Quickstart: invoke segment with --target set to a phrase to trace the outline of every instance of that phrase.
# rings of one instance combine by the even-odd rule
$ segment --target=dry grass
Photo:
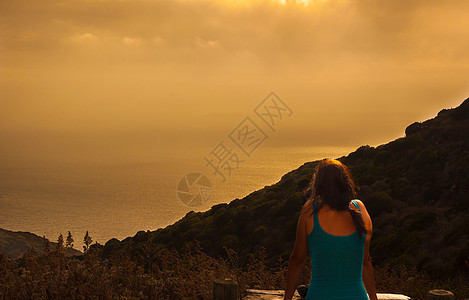
[[[65,258],[63,250],[53,250],[39,256],[33,249],[20,258],[13,260],[8,258],[0,252],[0,299],[211,299],[212,283],[217,278],[232,278],[238,281],[241,295],[247,288],[281,289],[285,287],[287,263],[279,259],[276,268],[267,268],[265,251],[261,248],[244,267],[240,265],[237,253],[230,249],[226,249],[226,258],[213,258],[203,253],[197,245],[191,248],[187,247],[182,251],[163,249],[138,256],[131,256],[130,252],[122,252],[103,260],[99,257],[99,250],[92,250],[82,257]],[[468,297],[469,293],[468,288],[462,279],[434,283],[424,274],[420,274],[413,270],[408,270],[404,267],[393,269],[386,266],[375,270],[379,291],[401,293],[411,296],[415,299],[424,299],[427,291],[434,288],[443,288],[454,291],[458,298]],[[299,283],[308,283],[310,270],[306,269],[303,273]]]

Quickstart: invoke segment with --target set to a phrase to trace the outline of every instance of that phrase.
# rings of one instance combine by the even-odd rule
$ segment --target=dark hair
[[[351,201],[356,195],[356,190],[357,188],[354,183],[352,177],[348,168],[338,160],[326,159],[320,162],[307,190],[305,192],[307,197],[312,200],[310,204],[317,203],[317,206],[313,213],[317,213],[325,203],[334,210],[343,211],[347,211]],[[362,235],[367,233],[362,216],[360,213],[352,209],[349,210],[356,228],[359,234]]]

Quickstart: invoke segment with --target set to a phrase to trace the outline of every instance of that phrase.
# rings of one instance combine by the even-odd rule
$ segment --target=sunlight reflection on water
[[[177,199],[175,191],[179,178],[187,172],[198,170],[210,176],[213,184],[213,192],[208,202],[196,210],[205,211],[215,204],[230,201],[236,198],[241,198],[254,191],[277,182],[283,174],[297,168],[306,162],[328,157],[337,158],[354,150],[349,147],[291,147],[273,148],[265,147],[258,150],[248,159],[223,183],[213,176],[210,169],[205,169],[202,157],[183,157],[143,163],[62,164],[39,164],[21,168],[9,167],[0,169],[0,227],[10,230],[27,231],[56,240],[59,233],[65,234],[70,230],[74,236],[76,248],[80,249],[84,234],[88,230],[93,239],[103,244],[112,237],[120,239],[133,235],[140,230],[153,230],[170,224],[178,220],[191,210]]]

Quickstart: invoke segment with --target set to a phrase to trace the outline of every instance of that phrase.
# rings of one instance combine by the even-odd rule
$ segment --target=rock
[[[377,296],[379,300],[407,300],[411,298],[409,297],[404,295],[398,294],[379,293],[378,293],[377,292]]]
[[[427,296],[427,300],[438,300],[438,299],[442,300],[446,299],[450,300],[454,299],[454,296],[452,292],[444,290],[438,289],[434,290],[432,290],[428,292]]]
[[[246,300],[283,300],[284,294],[284,290],[269,290],[251,289],[247,289],[245,293],[245,296],[241,299]],[[295,293],[292,299],[295,300],[300,300],[301,298],[299,294],[295,291]]]
[[[213,286],[213,299],[216,300],[237,300],[238,298],[238,286],[236,281],[232,279],[228,278],[224,278],[226,279],[218,279],[214,281]]]

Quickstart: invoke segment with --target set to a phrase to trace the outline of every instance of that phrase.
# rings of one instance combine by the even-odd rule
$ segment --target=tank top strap
[[[313,213],[316,214],[317,214],[316,208],[317,210],[317,203],[318,205],[317,201],[314,201],[312,206],[313,208]]]
[[[360,208],[358,204],[355,200],[351,200],[351,201],[354,205],[356,209],[360,212],[361,212]]]
[[[318,224],[318,218],[317,207],[317,203],[315,200],[313,203],[313,219],[315,224]]]

